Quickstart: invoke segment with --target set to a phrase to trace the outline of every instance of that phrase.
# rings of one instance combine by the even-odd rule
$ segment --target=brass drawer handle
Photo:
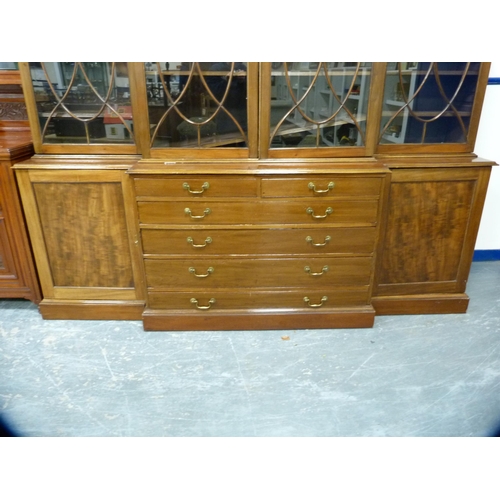
[[[312,246],[317,247],[322,247],[326,245],[327,245],[328,242],[331,241],[331,236],[326,236],[324,240],[324,243],[315,243],[314,244],[313,239],[311,236],[307,236],[306,238],[306,242],[311,243]]]
[[[320,276],[329,271],[329,267],[325,265],[322,269],[322,271],[320,272],[311,272],[311,268],[309,266],[305,266],[304,269],[305,272],[312,276]]]
[[[200,278],[206,278],[215,271],[213,267],[209,267],[207,270],[207,274],[196,274],[196,270],[194,267],[190,267],[189,270],[189,271],[192,275],[193,273],[195,277]]]
[[[192,219],[202,219],[207,215],[211,213],[211,209],[210,208],[206,208],[203,215],[199,215],[199,216],[192,215],[191,209],[187,208],[185,208],[185,213],[189,215]]]
[[[191,194],[201,194],[206,190],[208,190],[210,186],[208,182],[203,183],[202,187],[201,185],[201,190],[191,190],[189,183],[185,182],[183,184],[183,188],[186,190]]]
[[[327,296],[323,296],[321,299],[321,303],[317,304],[312,304],[311,305],[310,300],[308,297],[304,297],[304,301],[309,307],[314,308],[318,308],[322,306],[328,299],[328,297]]]
[[[314,214],[314,210],[310,207],[309,206],[306,210],[307,213],[311,215],[314,219],[323,219],[327,217],[329,215],[333,213],[333,209],[330,207],[327,208],[325,212],[325,215],[316,215]]]
[[[312,189],[314,193],[326,193],[333,189],[335,185],[334,182],[329,182],[327,189],[321,190],[316,188],[315,184],[312,182],[311,181],[308,185],[308,187],[311,191]]]
[[[209,305],[203,306],[198,305],[198,300],[195,298],[191,298],[190,300],[191,304],[194,304],[197,309],[202,310],[206,310],[210,309],[212,305],[216,302],[215,298],[213,298],[209,299],[208,304]]]
[[[188,237],[187,240],[188,244],[189,242],[193,248],[205,248],[208,244],[212,243],[212,239],[211,237],[207,237],[205,240],[204,244],[195,244],[193,239],[192,237]]]

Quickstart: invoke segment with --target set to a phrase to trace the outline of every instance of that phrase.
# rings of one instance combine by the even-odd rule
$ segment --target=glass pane
[[[273,62],[272,67],[271,85],[270,148],[295,147],[320,148],[318,147],[348,147],[365,145],[366,119],[371,72],[371,63],[309,62],[289,63]]]
[[[379,142],[383,144],[413,144],[466,143],[470,118],[478,77],[480,63],[448,62],[431,63],[427,62],[401,62],[387,64],[387,70]]]
[[[194,148],[217,147],[247,147],[247,63],[235,62],[146,62],[145,66],[152,148],[185,147]]]
[[[0,62],[0,70],[18,70],[18,63],[16,62]]]
[[[42,134],[42,142],[49,143],[97,144],[110,143],[133,143],[133,128],[128,71],[127,63],[91,62],[64,62],[62,63],[30,63],[30,67]]]

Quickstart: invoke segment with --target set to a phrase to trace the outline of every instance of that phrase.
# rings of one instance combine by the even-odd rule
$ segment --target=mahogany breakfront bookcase
[[[478,158],[473,152],[489,70],[489,63],[310,63],[300,62],[238,63],[149,62],[143,63],[19,63],[36,154],[15,167],[43,293],[40,310],[44,318],[142,319],[146,330],[216,330],[371,327],[377,314],[465,313],[469,300],[465,290],[490,173],[494,162]]]

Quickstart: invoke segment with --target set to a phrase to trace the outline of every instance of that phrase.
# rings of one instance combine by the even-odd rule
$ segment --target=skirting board
[[[500,260],[500,250],[475,250],[474,253],[473,257],[473,261],[491,261]]]

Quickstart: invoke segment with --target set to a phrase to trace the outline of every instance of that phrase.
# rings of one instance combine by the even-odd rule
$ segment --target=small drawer
[[[373,254],[376,237],[376,226],[367,227],[345,228],[341,227],[301,229],[194,229],[141,229],[143,252],[147,254],[204,256],[209,255],[246,255],[253,254],[288,255],[305,254],[312,255],[333,254]]]
[[[249,176],[215,176],[207,175],[205,176],[185,176],[135,177],[134,181],[136,196],[141,197],[181,197],[200,198],[223,197],[254,197],[258,196],[259,186],[257,178]]]
[[[263,198],[273,197],[277,198],[300,197],[332,198],[339,197],[379,197],[383,180],[379,177],[332,176],[308,176],[297,178],[263,178],[261,182],[261,193]]]
[[[271,291],[253,290],[235,290],[221,289],[212,291],[180,292],[159,292],[149,291],[148,296],[148,307],[152,309],[177,310],[184,310],[196,313],[207,313],[225,310],[252,310],[263,309],[278,310],[282,309],[297,310],[303,309],[308,312],[320,311],[339,307],[360,306],[369,304],[369,286],[349,287],[318,289],[308,289],[288,291],[278,290]]]
[[[338,285],[367,285],[370,281],[372,266],[372,257],[321,258],[317,257],[294,259],[262,259],[216,258],[201,259],[145,259],[146,278],[148,287],[159,287],[184,289],[211,289],[219,287],[272,288],[315,287]]]
[[[137,203],[140,223],[147,224],[184,224],[188,225],[199,224],[207,225],[218,224],[342,224],[350,225],[354,224],[375,225],[377,220],[378,200],[374,199],[360,200],[341,200],[265,201],[256,201],[252,203],[241,201],[216,201],[208,200],[164,201],[141,201]]]

